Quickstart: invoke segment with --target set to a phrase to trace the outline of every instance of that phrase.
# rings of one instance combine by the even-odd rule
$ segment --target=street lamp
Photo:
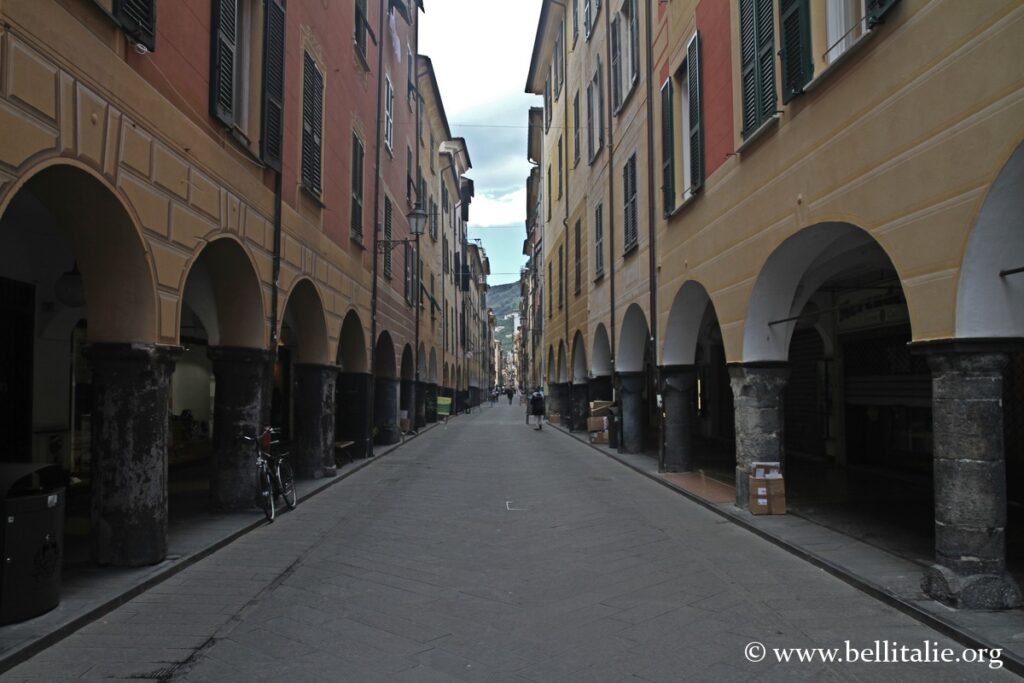
[[[414,239],[384,240],[377,240],[377,253],[385,253],[401,244],[405,244],[418,243],[418,238],[423,234],[425,225],[427,220],[427,215],[423,208],[418,200],[413,209],[406,216],[409,224],[410,232]]]

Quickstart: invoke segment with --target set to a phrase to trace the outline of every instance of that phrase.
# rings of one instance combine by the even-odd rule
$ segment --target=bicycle
[[[280,496],[290,510],[296,509],[297,503],[297,493],[294,486],[294,474],[291,466],[287,459],[288,453],[272,454],[269,449],[275,442],[270,439],[277,431],[267,426],[259,437],[243,436],[244,440],[254,443],[256,451],[258,502],[269,523],[275,520],[275,499]]]

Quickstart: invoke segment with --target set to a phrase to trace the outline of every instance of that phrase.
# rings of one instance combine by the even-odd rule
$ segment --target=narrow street
[[[1013,676],[984,664],[866,664],[776,663],[772,647],[870,647],[876,639],[918,648],[926,641],[961,652],[961,646],[549,427],[539,432],[524,425],[522,408],[502,403],[433,430],[172,578],[7,673],[5,681],[118,678],[166,680],[389,681],[472,680],[476,681],[893,680],[1005,680]],[[758,665],[744,660],[744,648],[754,640],[768,647],[768,657]]]

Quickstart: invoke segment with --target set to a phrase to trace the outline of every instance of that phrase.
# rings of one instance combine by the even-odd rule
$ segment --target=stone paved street
[[[210,681],[446,681],[1009,680],[1014,676],[983,664],[777,664],[770,649],[782,647],[871,647],[876,639],[919,648],[928,640],[960,652],[961,646],[554,429],[526,428],[521,407],[501,404],[437,428],[179,574],[6,674],[4,681],[117,678]],[[769,647],[766,660],[755,665],[744,660],[744,647],[754,640]]]

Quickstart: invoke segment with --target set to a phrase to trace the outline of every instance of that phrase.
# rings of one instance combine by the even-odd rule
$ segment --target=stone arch
[[[444,362],[443,367],[443,373],[442,378],[443,376],[442,387],[450,387],[449,380],[449,367],[447,363],[448,362]]]
[[[381,332],[376,343],[376,348],[374,374],[377,378],[392,379],[397,378],[396,359],[394,345],[390,334],[386,330]]]
[[[178,310],[179,332],[183,309],[188,304],[202,320],[206,328],[210,346],[266,348],[266,327],[262,289],[250,255],[234,237],[224,236],[211,241],[200,250],[184,273]]]
[[[811,298],[826,281],[846,275],[853,277],[857,272],[892,271],[896,274],[891,286],[893,290],[901,290],[898,273],[891,259],[878,242],[866,231],[849,223],[827,222],[805,228],[783,241],[769,256],[757,277],[748,306],[745,324],[742,357],[743,362],[782,361],[787,358],[790,340],[797,325],[796,318],[810,302]]]
[[[960,273],[957,295],[955,332],[957,337],[972,338],[1007,337],[1024,337],[1024,274],[1000,274],[1007,270],[1024,267],[1024,151],[1023,142],[1014,151],[994,182],[978,214],[968,239]]]
[[[713,307],[711,300],[703,285],[696,281],[688,280],[680,287],[673,301],[665,331],[665,340],[662,352],[662,365],[692,365],[697,361],[695,356],[701,332],[706,323],[705,316],[709,306]]]
[[[430,383],[437,384],[439,380],[438,375],[438,369],[436,349],[431,348],[429,356],[428,373],[428,380]]]
[[[573,344],[573,359],[572,380],[573,384],[586,384],[588,377],[588,367],[587,363],[584,338],[581,332],[577,331],[574,337]]]
[[[645,315],[639,305],[633,304],[628,307],[623,320],[615,366],[617,372],[636,372],[644,370],[646,353],[649,337],[649,330]]]
[[[367,373],[367,358],[364,332],[360,317],[353,308],[346,315],[343,322],[339,339],[339,344],[337,356],[337,362],[342,372],[351,373]]]
[[[422,341],[419,345],[417,357],[417,370],[420,381],[429,381],[427,362],[428,362],[425,344]]]
[[[60,268],[69,271],[75,263],[81,274],[81,283],[88,315],[87,335],[90,342],[157,342],[159,338],[155,268],[133,211],[118,191],[92,169],[75,160],[49,160],[27,172],[19,182],[11,186],[0,205],[0,219],[8,219],[23,211],[42,211],[65,241],[70,253],[68,262]],[[19,258],[13,251],[5,249],[11,261]]]
[[[592,374],[596,377],[611,376],[613,369],[608,333],[603,323],[599,323],[595,331],[591,357],[592,365]]]
[[[414,355],[410,344],[405,344],[402,354],[401,363],[401,373],[400,378],[404,381],[410,381],[414,379],[415,371]]]
[[[557,370],[556,377],[558,383],[566,383],[569,379],[568,374],[566,350],[564,340],[560,340],[557,355]]]
[[[549,345],[546,368],[545,369],[545,374],[548,384],[556,383],[557,379],[555,364],[555,354],[553,345]]]
[[[325,364],[329,363],[328,340],[325,312],[321,297],[315,284],[310,278],[302,278],[294,283],[286,298],[286,303],[281,321],[281,338],[284,343],[294,348],[294,362]]]

